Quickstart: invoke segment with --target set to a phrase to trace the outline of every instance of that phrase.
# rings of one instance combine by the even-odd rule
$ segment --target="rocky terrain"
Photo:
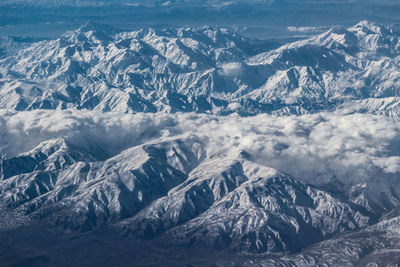
[[[336,27],[310,38],[286,44],[247,38],[224,28],[206,27],[156,30],[149,28],[128,32],[104,25],[89,23],[56,39],[14,45],[13,38],[2,38],[0,49],[0,210],[3,218],[0,222],[1,261],[7,266],[37,265],[42,266],[95,265],[100,263],[150,266],[169,265],[222,265],[275,266],[395,264],[400,258],[398,225],[400,154],[399,96],[400,88],[400,30],[394,26],[385,26],[363,21],[350,28]]]

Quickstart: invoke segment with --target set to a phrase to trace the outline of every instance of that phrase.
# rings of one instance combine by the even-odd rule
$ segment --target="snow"
[[[335,27],[319,35],[270,50],[266,42],[247,38],[223,28],[206,27],[120,32],[101,25],[88,24],[57,39],[34,43],[27,47],[6,48],[0,63],[0,209],[11,222],[0,224],[1,229],[20,226],[34,218],[45,218],[47,222],[74,230],[87,231],[105,226],[131,238],[158,238],[185,245],[191,244],[222,248],[242,253],[276,255],[294,252],[313,244],[308,255],[311,263],[318,255],[318,247],[328,247],[328,263],[335,254],[335,242],[344,241],[343,263],[349,264],[362,254],[364,241],[361,237],[353,238],[343,232],[354,231],[362,236],[375,231],[388,231],[382,242],[390,242],[398,237],[397,206],[400,200],[398,181],[400,167],[400,106],[399,29],[363,21],[351,28]],[[303,254],[272,260],[272,263],[304,263]],[[289,28],[294,31],[314,31],[319,29]],[[370,238],[365,244],[379,249]],[[336,239],[316,243],[334,235]]]
[[[313,113],[326,109],[332,109],[345,102],[351,103],[373,97],[396,97],[400,94],[398,85],[400,77],[398,52],[399,34],[397,29],[371,23],[364,22],[351,28],[336,27],[315,37],[285,45],[273,50],[268,49],[268,42],[245,38],[224,28],[206,27],[156,30],[146,29],[130,32],[121,32],[102,25],[90,23],[55,40],[42,41],[8,54],[0,63],[0,108],[27,110],[42,108],[67,109],[71,107],[120,112],[191,111],[204,113],[227,114],[238,112],[245,115],[253,115],[262,112],[273,114],[296,114]],[[65,91],[65,83],[72,86],[78,90]]]
[[[226,117],[191,114],[181,114],[169,115],[164,113],[146,114],[124,114],[112,112],[105,113],[92,111],[50,111],[38,110],[27,112],[2,111],[0,116],[2,124],[1,131],[2,140],[1,153],[7,158],[27,151],[50,139],[63,138],[72,144],[90,153],[97,152],[93,148],[99,147],[106,157],[117,155],[126,149],[150,142],[159,142],[176,138],[190,146],[200,146],[202,151],[209,157],[217,157],[223,155],[238,154],[234,151],[247,151],[260,163],[265,162],[271,167],[290,174],[311,183],[318,184],[325,183],[334,178],[348,185],[370,181],[379,173],[387,175],[399,175],[399,159],[397,143],[400,129],[398,124],[380,116],[356,114],[344,115],[332,113],[323,113],[312,115],[281,117],[264,115],[246,118],[231,116]],[[178,169],[183,169],[176,158],[171,164]],[[330,173],[326,178],[322,173]],[[142,160],[134,159],[139,164]]]

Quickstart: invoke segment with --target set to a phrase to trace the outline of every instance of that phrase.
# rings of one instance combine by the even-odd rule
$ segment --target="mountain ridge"
[[[364,21],[351,28],[334,28],[316,37],[275,48],[276,44],[243,37],[225,29],[212,27],[186,28],[175,30],[158,30],[150,29],[120,33],[115,29],[98,24],[90,23],[55,40],[36,43],[13,56],[0,60],[1,86],[0,107],[19,110],[30,110],[38,108],[53,109],[82,108],[106,111],[141,112],[162,112],[191,111],[224,115],[237,112],[243,115],[253,115],[258,113],[281,114],[295,114],[314,113],[324,109],[333,110],[345,102],[352,102],[372,98],[386,98],[399,96],[398,84],[400,79],[398,52],[400,48],[398,30]]]

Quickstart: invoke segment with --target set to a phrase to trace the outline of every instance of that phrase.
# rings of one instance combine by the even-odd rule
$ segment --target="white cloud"
[[[7,157],[27,151],[45,140],[60,137],[66,138],[73,143],[89,150],[94,145],[105,148],[111,156],[126,148],[151,141],[157,142],[164,139],[179,138],[186,142],[192,142],[194,136],[203,143],[204,149],[209,156],[216,153],[230,155],[236,155],[238,151],[244,150],[252,154],[257,161],[263,164],[291,174],[296,177],[315,184],[326,182],[325,180],[334,176],[346,184],[365,182],[381,175],[398,175],[400,171],[400,125],[379,116],[361,114],[343,115],[328,113],[301,116],[279,117],[264,115],[243,118],[235,115],[224,117],[186,113],[182,114],[137,114],[103,113],[92,111],[36,111],[25,112],[0,111],[0,153]]]
[[[375,164],[384,170],[384,172],[389,173],[400,173],[400,157],[398,156],[392,156],[394,157],[380,158],[376,158],[372,159],[374,163]]]
[[[319,32],[329,27],[300,27],[290,26],[286,28],[288,29],[287,30],[291,32],[311,33]]]
[[[298,98],[297,96],[293,95],[289,95],[287,98],[286,96],[285,103],[290,105],[291,104],[297,103],[296,102]]]
[[[237,76],[241,74],[242,70],[242,64],[238,62],[232,62],[228,63],[225,63],[221,65],[221,69],[219,71],[220,74],[227,76]]]

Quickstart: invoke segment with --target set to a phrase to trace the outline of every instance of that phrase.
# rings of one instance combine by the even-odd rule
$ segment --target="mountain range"
[[[400,127],[399,123],[400,91],[400,28],[363,21],[352,27],[336,27],[313,37],[287,43],[246,38],[228,29],[210,26],[123,31],[107,25],[89,23],[56,39],[22,43],[3,36],[0,47],[0,210],[3,218],[0,222],[0,261],[8,266],[63,266],[74,265],[179,266],[187,264],[203,266],[275,266],[395,264],[399,261],[399,219]]]
[[[57,39],[35,43],[14,53],[4,56],[0,63],[1,86],[0,107],[18,110],[32,110],[37,108],[58,109],[74,108],[107,111],[138,112],[165,112],[190,111],[224,115],[236,112],[243,115],[252,115],[260,113],[279,114],[303,114],[334,109],[343,105],[357,107],[357,112],[383,113],[382,107],[395,118],[398,104],[400,77],[398,51],[400,50],[398,29],[362,22],[348,29],[336,27],[318,36],[281,46],[277,43],[245,38],[226,29],[207,27],[157,31],[153,29],[146,29],[130,32],[119,32],[112,28],[90,23]]]

